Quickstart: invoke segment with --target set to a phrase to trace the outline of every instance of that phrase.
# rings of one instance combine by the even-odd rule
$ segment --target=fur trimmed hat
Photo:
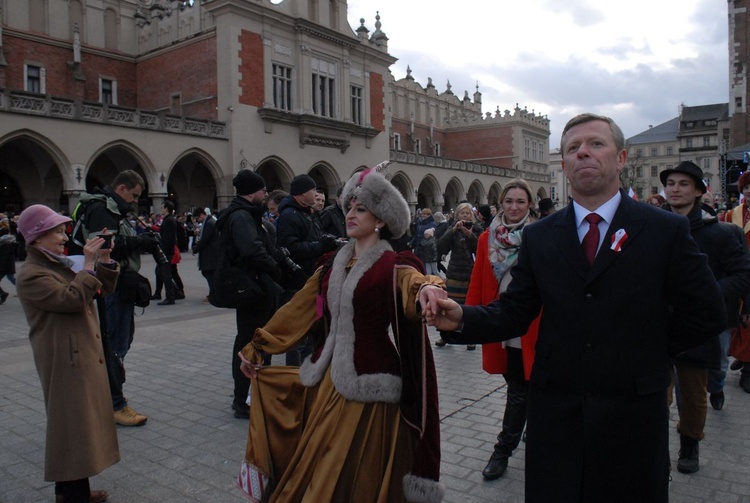
[[[746,171],[738,178],[737,183],[738,190],[741,192],[746,185],[750,185],[750,171]]]
[[[381,172],[391,161],[387,161],[374,167],[356,174],[345,184],[342,194],[342,201],[345,211],[349,210],[353,199],[364,206],[379,219],[384,221],[388,229],[395,239],[404,235],[408,228],[411,220],[408,204],[402,195]]]

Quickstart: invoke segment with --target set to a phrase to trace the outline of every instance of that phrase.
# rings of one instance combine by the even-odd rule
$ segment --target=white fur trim
[[[354,350],[353,301],[354,291],[361,278],[382,256],[384,252],[393,250],[386,240],[380,240],[375,246],[364,253],[347,274],[345,268],[351,260],[354,250],[354,242],[350,241],[336,255],[329,280],[327,298],[331,319],[328,335],[319,359],[314,363],[309,356],[300,368],[300,378],[303,385],[312,386],[319,384],[330,364],[333,384],[342,396],[347,399],[362,402],[378,402],[399,403],[402,391],[402,380],[400,376],[385,373],[358,375],[354,363]]]
[[[445,491],[444,485],[437,481],[430,479],[418,477],[408,473],[403,479],[403,484],[404,496],[408,502],[419,503],[440,503],[444,497]]]

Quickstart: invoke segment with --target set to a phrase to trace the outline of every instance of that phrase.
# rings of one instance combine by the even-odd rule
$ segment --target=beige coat
[[[33,246],[27,246],[28,257],[17,274],[17,292],[30,327],[29,335],[37,370],[42,386],[47,416],[47,429],[44,478],[48,481],[66,481],[86,478],[97,474],[120,459],[98,317],[94,296],[99,288],[106,294],[113,290],[119,271],[99,267],[95,277],[86,271],[75,273]]]

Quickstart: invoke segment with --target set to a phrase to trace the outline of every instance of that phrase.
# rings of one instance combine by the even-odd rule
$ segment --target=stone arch
[[[18,212],[32,203],[41,203],[57,210],[70,210],[69,193],[80,186],[75,177],[75,170],[69,169],[70,161],[57,145],[46,137],[28,129],[22,129],[8,134],[0,139],[0,157],[3,161],[0,165],[0,201],[2,201],[2,210]]]
[[[256,164],[255,170],[259,175],[263,177],[266,183],[267,190],[270,192],[277,189],[288,191],[291,181],[294,176],[293,170],[285,161],[277,156],[269,156]]]
[[[398,171],[390,178],[390,182],[396,187],[405,199],[412,209],[416,204],[416,200],[414,197],[414,188],[411,180],[407,174],[402,171]]]
[[[477,206],[478,204],[482,204],[486,202],[486,192],[483,185],[479,180],[475,179],[476,180],[472,181],[467,192],[467,196],[466,198],[473,206]]]
[[[221,179],[223,174],[219,165],[211,156],[201,149],[191,148],[181,154],[170,168],[167,183],[168,198],[174,202],[177,212],[192,211],[196,208],[210,207],[214,209],[218,208],[217,179]]]
[[[499,209],[500,203],[500,196],[502,192],[502,185],[497,182],[493,182],[490,188],[488,193],[487,204],[492,205]]]
[[[466,198],[466,193],[462,183],[457,177],[451,178],[446,186],[443,207],[443,212],[447,214],[454,209],[458,203]]]
[[[415,189],[416,207],[420,208],[429,207],[434,213],[440,206],[443,195],[438,180],[432,175],[426,175],[420,182],[417,189]]]
[[[545,188],[544,187],[540,187],[536,192],[537,202],[542,199],[545,198],[549,197]]]
[[[337,190],[341,185],[341,180],[336,170],[328,163],[323,161],[319,161],[314,164],[308,173],[315,181],[318,189],[321,189],[326,196],[326,201],[329,201],[335,194]]]
[[[103,187],[111,182],[117,174],[125,170],[131,169],[139,173],[144,179],[146,186],[137,204],[137,213],[148,212],[155,205],[154,197],[160,203],[163,195],[167,193],[167,179],[163,173],[158,178],[152,161],[141,149],[129,141],[119,139],[101,146],[93,153],[87,165],[85,176],[85,188],[88,193],[98,187]]]

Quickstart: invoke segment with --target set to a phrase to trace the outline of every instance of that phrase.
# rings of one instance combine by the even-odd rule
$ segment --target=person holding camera
[[[110,292],[114,289],[119,271],[118,264],[111,259],[111,249],[105,246],[105,234],[90,236],[82,250],[84,259],[79,270],[74,270],[74,261],[65,255],[66,225],[71,219],[41,204],[28,206],[21,214],[18,225],[26,241],[28,256],[18,275],[17,292],[29,326],[29,338],[44,397],[47,425],[44,468],[44,480],[55,482],[55,503],[101,503],[107,499],[107,491],[90,489],[89,479],[120,460],[117,435],[111,416],[106,367],[104,363],[104,349],[99,338],[100,329],[96,314],[95,300],[99,291]]]
[[[302,274],[297,274],[286,279],[284,286],[286,292],[284,302],[289,299],[304,286],[305,282],[314,272],[318,262],[324,253],[334,250],[338,247],[339,243],[335,236],[323,233],[318,221],[312,215],[317,193],[316,183],[313,178],[306,174],[294,176],[290,186],[290,193],[279,205],[279,217],[276,222],[278,245],[287,249],[290,254],[290,258],[302,268]],[[286,365],[299,366],[312,349],[308,341],[304,339],[298,347],[290,350],[286,355]]]
[[[76,229],[80,228],[82,237],[86,240],[89,236],[101,234],[103,229],[107,229],[113,233],[112,259],[119,263],[121,271],[115,291],[105,297],[106,319],[101,325],[105,330],[111,351],[105,351],[109,375],[115,422],[123,426],[140,426],[146,423],[148,417],[130,408],[121,388],[125,380],[124,359],[133,341],[135,328],[134,319],[135,295],[129,291],[134,282],[128,280],[139,273],[141,265],[140,252],[154,253],[158,248],[160,240],[147,233],[137,235],[127,217],[145,189],[145,183],[140,174],[132,170],[125,170],[117,175],[109,186],[82,195],[79,205],[74,213],[77,222]],[[72,236],[77,240],[78,234],[75,229]]]
[[[445,232],[439,239],[437,243],[439,257],[450,253],[450,258],[447,269],[446,282],[448,297],[460,304],[464,303],[468,289],[474,263],[474,259],[479,235],[483,229],[477,222],[471,204],[462,201],[456,208],[454,225]],[[439,348],[445,346],[445,342],[440,336],[435,343]],[[467,350],[473,350],[477,347],[473,344],[467,345]]]
[[[234,177],[233,182],[237,194],[225,210],[221,212],[215,226],[220,235],[219,248],[226,251],[227,259],[231,265],[249,271],[265,272],[276,281],[280,281],[283,264],[276,257],[278,253],[273,233],[273,224],[263,222],[264,204],[267,194],[265,180],[258,174],[248,169],[243,169]],[[278,300],[269,296],[265,302],[258,303],[251,309],[236,309],[236,323],[237,331],[232,352],[232,373],[234,384],[233,401],[231,407],[236,418],[249,418],[249,407],[247,403],[250,379],[241,372],[238,352],[251,341],[256,328],[263,326],[276,311]]]

